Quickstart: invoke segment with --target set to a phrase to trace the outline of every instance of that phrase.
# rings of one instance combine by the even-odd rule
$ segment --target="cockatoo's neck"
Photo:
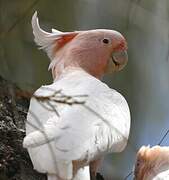
[[[55,74],[55,77],[53,78],[54,80],[53,79],[54,82],[61,79],[71,73],[77,72],[88,73],[81,68],[79,67],[68,67],[64,69],[59,73]]]
[[[61,71],[59,71],[53,72],[54,76],[53,75],[53,80],[54,82],[61,79],[62,78],[69,74],[75,72],[79,72],[77,71],[88,74],[91,74],[87,72],[83,69],[79,67],[67,67],[65,68]],[[103,78],[101,76],[97,77],[94,76],[95,78],[99,79]]]

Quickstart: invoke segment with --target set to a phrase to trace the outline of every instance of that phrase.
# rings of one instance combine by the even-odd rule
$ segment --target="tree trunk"
[[[34,170],[30,159],[26,149],[25,150],[22,146],[23,139],[25,135],[25,124],[26,116],[29,104],[29,98],[20,97],[15,95],[17,91],[21,91],[12,83],[7,81],[0,77],[0,180],[46,180],[46,176],[38,173]]]

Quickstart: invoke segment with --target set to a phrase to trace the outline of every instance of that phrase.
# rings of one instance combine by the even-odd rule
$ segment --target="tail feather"
[[[85,167],[79,169],[77,173],[73,179],[71,180],[90,180],[89,166],[85,166]],[[47,180],[64,180],[60,178],[56,175],[52,174],[48,174],[47,177],[48,177]]]

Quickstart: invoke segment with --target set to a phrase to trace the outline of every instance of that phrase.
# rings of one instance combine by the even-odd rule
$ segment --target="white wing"
[[[54,84],[56,90],[59,87],[64,87],[65,93],[70,95],[77,94],[88,94],[85,105],[77,105],[69,106],[67,105],[59,110],[60,118],[55,114],[50,114],[34,101],[30,108],[37,109],[37,113],[41,112],[41,116],[40,118],[43,125],[40,131],[33,131],[33,129],[28,128],[29,133],[25,139],[24,144],[29,149],[35,168],[42,172],[47,171],[57,171],[50,164],[55,157],[57,162],[70,162],[73,160],[84,160],[89,161],[99,155],[112,151],[117,152],[123,150],[126,145],[129,133],[130,123],[130,116],[128,106],[124,98],[117,92],[111,89],[103,83],[85,73],[76,73]],[[48,154],[48,158],[44,157],[44,154]],[[50,154],[52,154],[50,158]]]

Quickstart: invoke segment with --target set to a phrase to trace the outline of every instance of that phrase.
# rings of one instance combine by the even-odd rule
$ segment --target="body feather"
[[[127,103],[123,97],[116,91],[111,89],[106,85],[100,81],[86,73],[82,71],[74,71],[76,72],[71,72],[59,80],[48,86],[43,87],[36,91],[35,94],[41,96],[49,96],[51,93],[51,89],[57,91],[64,87],[63,93],[71,96],[78,95],[88,95],[84,97],[85,104],[68,106],[70,105],[57,105],[59,116],[52,112],[47,111],[36,99],[32,99],[28,116],[27,129],[27,135],[24,141],[24,144],[28,149],[35,167],[38,171],[43,172],[58,173],[60,177],[64,178],[57,169],[62,169],[60,166],[64,164],[67,170],[71,175],[72,161],[76,160],[81,161],[85,160],[86,166],[92,160],[97,159],[97,157],[102,156],[108,152],[119,152],[123,150],[126,145],[129,133],[130,123],[130,115]],[[36,114],[42,126],[40,130],[36,130],[29,124],[34,124],[34,126],[38,126],[38,124],[31,114],[32,110]],[[46,156],[43,154],[50,154],[51,157],[46,160]],[[46,163],[41,163],[45,161]]]

